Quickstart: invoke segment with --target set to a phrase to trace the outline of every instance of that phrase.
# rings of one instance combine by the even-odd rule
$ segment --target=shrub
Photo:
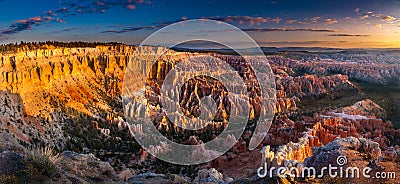
[[[19,182],[18,178],[14,175],[9,175],[4,174],[0,175],[0,183],[3,184],[4,182],[4,184],[8,183],[6,184],[11,183],[19,183]]]
[[[55,165],[55,163],[59,161],[60,157],[61,156],[52,149],[53,148],[46,147],[44,148],[34,149],[26,155],[25,165],[25,169],[24,171],[29,177],[32,181],[38,182],[43,181],[54,176],[58,171],[58,169]]]

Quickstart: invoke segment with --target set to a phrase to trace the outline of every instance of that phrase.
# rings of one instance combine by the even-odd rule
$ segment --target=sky
[[[85,41],[120,42],[128,44],[140,44],[147,36],[163,27],[176,22],[200,18],[221,21],[237,26],[251,36],[260,46],[269,47],[323,47],[346,48],[400,48],[400,0],[263,0],[232,0],[228,1],[216,0],[194,0],[190,1],[166,0],[0,0],[0,44],[19,42],[42,41],[56,40],[61,41]],[[206,29],[203,34],[208,34]]]

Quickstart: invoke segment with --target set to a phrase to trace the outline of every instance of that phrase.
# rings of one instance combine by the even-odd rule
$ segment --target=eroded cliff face
[[[37,129],[49,135],[53,132],[61,136],[62,121],[70,117],[82,114],[94,117],[100,120],[105,119],[112,120],[120,109],[116,109],[115,104],[120,103],[124,76],[127,65],[131,60],[137,48],[132,46],[120,45],[112,45],[108,46],[98,46],[94,48],[57,48],[51,47],[44,49],[4,54],[0,55],[1,63],[0,74],[0,89],[11,94],[18,94],[21,100],[14,106],[23,106],[24,110],[16,109],[4,109],[5,118],[10,114],[19,113],[21,117],[33,117],[32,124],[37,125]],[[166,50],[162,48],[142,47],[139,53],[148,55],[150,59],[158,59],[159,62],[152,66],[142,66],[140,62],[133,62],[131,67],[144,68],[148,67],[153,68],[148,76],[147,85],[153,91],[146,94],[150,102],[155,99],[155,103],[159,103],[158,93],[160,88],[160,82],[177,63],[199,54],[195,53],[175,52],[170,50],[165,53],[162,59],[154,57]],[[31,144],[33,139],[41,138],[35,133],[20,133],[29,130],[24,125],[14,129],[15,118],[10,120],[4,120],[3,129],[10,129],[20,139]],[[235,67],[242,72],[248,83],[254,83],[249,67],[236,59],[230,59],[230,56],[218,56],[228,61]],[[189,102],[186,98],[192,95],[191,101],[200,100],[199,91],[187,89],[191,92],[183,93],[183,97],[181,102],[183,107],[188,107]],[[253,99],[251,109],[251,118],[258,116],[259,101]],[[223,100],[227,95],[217,89],[217,93],[222,94],[222,100],[217,100],[220,107],[227,105],[227,99]],[[228,113],[224,110],[217,113],[217,119],[226,119]],[[124,81],[132,86],[141,81],[131,78]],[[156,117],[160,124],[165,124],[165,118]],[[260,90],[257,86],[252,86],[254,95]],[[197,110],[188,108],[188,112],[196,114]],[[209,90],[216,90],[216,86],[209,86]],[[17,119],[23,122],[28,121],[22,118]],[[223,126],[222,122],[218,123],[218,127]],[[111,117],[105,117],[107,113]]]
[[[90,112],[89,108],[84,106],[90,103],[94,103],[93,107],[107,103],[98,103],[92,102],[97,100],[102,101],[104,98],[101,93],[109,95],[117,95],[120,91],[124,68],[131,58],[134,48],[129,46],[119,45],[121,46],[99,46],[95,48],[61,48],[47,49],[7,54],[1,56],[1,66],[0,89],[20,94],[29,115],[38,116],[46,116],[46,112],[51,111],[58,106],[51,103],[65,103],[70,107],[78,111]],[[100,107],[98,108],[105,109],[110,107]]]
[[[214,55],[213,57],[217,58],[227,63],[237,71],[243,81],[243,85],[237,81],[222,82],[212,77],[201,76],[192,78],[191,76],[178,76],[174,80],[186,81],[183,85],[181,89],[172,89],[168,92],[171,98],[179,98],[178,103],[180,108],[176,113],[182,116],[193,117],[198,117],[200,114],[200,102],[203,97],[209,96],[215,101],[217,109],[216,112],[205,112],[215,123],[206,129],[219,129],[226,126],[230,116],[231,109],[231,104],[230,97],[236,104],[237,112],[244,112],[242,104],[247,104],[249,107],[249,120],[252,121],[260,116],[261,102],[261,90],[259,85],[256,85],[257,81],[251,68],[241,56],[232,56]],[[161,86],[166,76],[176,64],[183,62],[189,58],[193,59],[192,54],[185,58],[181,57],[177,58],[172,62],[166,62],[161,59],[152,69],[149,75],[150,77],[147,81],[148,88],[146,90],[147,97],[156,114],[154,118],[159,129],[165,128],[166,130],[173,129],[177,132],[179,127],[203,127],[202,125],[190,124],[182,118],[177,121],[178,125],[173,125],[167,119],[166,115],[160,112],[161,107],[168,109],[175,105],[173,99],[168,99],[168,103],[162,105],[160,96],[161,90]],[[126,109],[132,111],[127,114],[134,115],[132,112],[140,112],[141,106],[129,103]],[[209,75],[220,76],[224,77],[226,72],[220,68],[211,71]],[[197,56],[192,62],[203,61],[207,62],[208,57]],[[237,92],[244,92],[236,94],[228,92],[227,88],[232,89]],[[203,64],[196,65],[191,71],[196,71],[196,68],[204,67]],[[244,100],[244,96],[248,97],[248,101]],[[243,88],[246,91],[239,91]],[[267,89],[272,93],[272,89]],[[177,90],[179,94],[175,94]]]
[[[66,118],[87,115],[100,120],[111,119],[117,114],[122,114],[120,104],[123,80],[127,65],[131,60],[137,48],[133,46],[119,45],[110,45],[108,46],[98,46],[94,48],[56,48],[49,46],[48,49],[0,54],[0,90],[4,91],[2,112],[2,129],[15,135],[18,139],[28,143],[40,142],[46,143],[50,140],[54,140],[52,146],[64,140],[61,128]],[[164,78],[169,71],[170,66],[160,62],[153,66],[155,70],[145,77]],[[196,54],[175,52],[170,50],[164,54],[165,59],[174,63]],[[163,48],[144,47],[135,54],[146,54],[154,56],[165,51]],[[126,81],[133,84],[138,81],[133,78]],[[140,66],[139,62],[133,62],[132,64],[142,68],[147,66]],[[154,88],[158,87],[157,81],[154,85],[148,84]]]
[[[47,144],[56,147],[61,147],[65,146],[62,128],[65,119],[69,117],[84,114],[91,116],[98,116],[102,112],[108,112],[112,111],[112,98],[119,95],[121,91],[124,69],[131,58],[134,51],[134,47],[122,45],[111,46],[98,46],[95,48],[58,48],[40,49],[32,51],[20,52],[4,54],[0,55],[0,90],[4,91],[1,99],[11,107],[3,106],[2,117],[3,121],[2,128],[15,135],[18,139],[30,144],[36,143]],[[12,96],[17,96],[18,101]]]

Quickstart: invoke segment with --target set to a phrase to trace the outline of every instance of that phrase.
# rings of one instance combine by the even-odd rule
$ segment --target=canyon
[[[374,162],[378,165],[389,165],[385,170],[400,173],[395,163],[399,158],[399,149],[397,142],[400,138],[400,131],[394,127],[393,123],[385,118],[385,109],[370,99],[365,98],[365,93],[350,80],[357,79],[365,82],[384,83],[396,79],[400,72],[399,65],[362,62],[354,63],[345,63],[337,61],[299,61],[278,56],[268,56],[264,62],[269,63],[272,69],[275,86],[273,95],[276,99],[273,105],[275,116],[265,137],[255,150],[248,150],[250,139],[253,135],[254,125],[261,113],[261,91],[250,65],[240,56],[167,50],[161,47],[139,47],[120,44],[104,44],[92,47],[72,48],[44,45],[40,49],[0,53],[1,62],[0,66],[0,134],[18,147],[50,146],[63,153],[60,166],[63,171],[71,169],[70,160],[83,159],[101,165],[100,170],[92,169],[105,182],[124,180],[134,183],[138,181],[153,181],[157,179],[179,183],[206,181],[215,183],[240,181],[257,182],[264,179],[256,178],[256,170],[265,163],[269,166],[280,166],[300,168],[306,166],[322,166],[320,157],[329,157],[326,163],[336,163],[332,156],[345,155],[356,164],[366,165],[370,162]],[[238,101],[241,105],[246,104],[249,108],[248,122],[244,133],[227,153],[208,163],[193,167],[180,167],[163,163],[141,148],[135,141],[133,133],[144,132],[140,126],[131,124],[124,115],[139,116],[146,107],[132,103],[123,105],[123,91],[126,84],[134,91],[141,90],[143,78],[146,84],[144,90],[153,123],[162,134],[177,142],[194,145],[209,141],[221,133],[226,127],[232,111],[229,98],[236,95],[227,93],[227,88],[241,87],[236,83],[226,86],[214,78],[201,77],[188,80],[180,90],[177,113],[191,118],[200,116],[200,103],[203,97],[210,95],[215,102],[216,112],[208,117],[214,122],[206,127],[200,124],[192,125],[183,120],[174,123],[169,120],[162,108],[169,108],[168,104],[162,104],[161,96],[162,84],[172,69],[184,60],[201,56],[212,56],[224,61],[236,70],[246,85],[246,94],[239,94],[249,96],[249,101]],[[148,75],[124,79],[128,67],[151,69]],[[135,54],[148,55],[149,60],[156,60],[155,65],[148,65],[135,61]],[[204,157],[210,154],[206,148],[192,152],[194,157]],[[94,181],[87,175],[74,173],[73,177],[83,181]],[[185,127],[205,127],[196,131],[185,130]],[[154,152],[162,152],[164,148],[154,146]],[[63,174],[60,181],[71,180]],[[2,149],[8,149],[6,143],[2,143]],[[159,53],[164,53],[161,58],[155,58]],[[180,168],[180,172],[170,171],[175,168]],[[103,177],[99,171],[109,173]],[[236,140],[228,137],[227,142]],[[272,178],[277,181],[282,179]]]
[[[270,59],[275,63],[295,69],[303,72],[307,72],[320,75],[328,75],[334,73],[338,73],[346,75],[350,78],[352,78],[360,81],[378,83],[387,83],[393,80],[397,80],[399,78],[400,70],[400,66],[396,62],[396,61],[389,58],[382,59],[383,61],[388,60],[387,62],[379,62],[379,60],[374,60],[374,58],[366,56],[367,57],[361,59],[355,58],[353,60],[343,59],[337,59],[337,60],[329,58],[329,57],[325,59],[321,58],[305,60],[300,60],[285,58],[281,56],[271,56]]]

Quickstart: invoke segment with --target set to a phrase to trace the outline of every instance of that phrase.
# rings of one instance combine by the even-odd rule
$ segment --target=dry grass
[[[25,155],[26,159],[25,164],[25,168],[24,172],[29,175],[30,179],[36,182],[44,181],[54,176],[58,171],[58,169],[55,164],[59,161],[61,157],[60,156],[53,148],[47,147],[43,147],[45,148],[36,148],[31,150]]]
[[[60,161],[60,154],[56,152],[53,148],[49,147],[43,147],[45,148],[39,149],[35,152],[40,156],[48,158],[51,163],[54,164],[59,161]]]

